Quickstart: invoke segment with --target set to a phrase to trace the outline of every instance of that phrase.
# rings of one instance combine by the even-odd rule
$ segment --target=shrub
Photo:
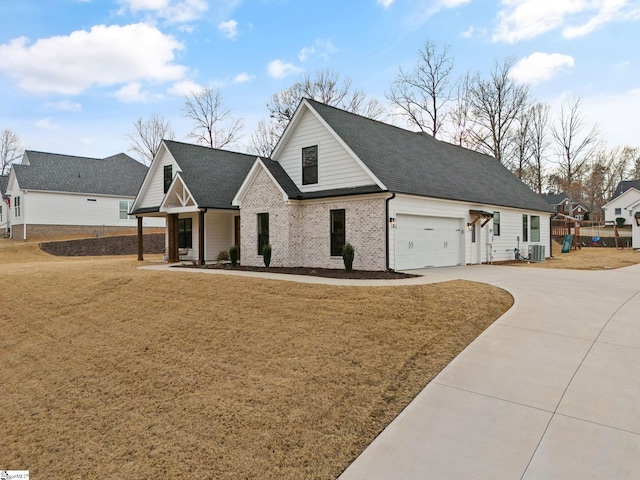
[[[617,227],[620,228],[624,227],[625,223],[625,218],[623,217],[617,217],[615,220]]]
[[[239,254],[239,248],[235,245],[229,248],[229,255],[232,266],[235,267],[237,266]]]
[[[268,245],[264,245],[262,250],[264,263],[267,268],[269,267],[271,259],[272,248],[270,244],[266,244]]]
[[[229,254],[229,252],[225,250],[226,251],[220,251],[217,256],[216,259],[216,261],[220,262],[221,261],[228,261],[230,257]]]
[[[345,267],[346,272],[351,272],[352,270],[353,262],[355,254],[355,249],[350,243],[346,243],[343,247],[342,254],[343,260]]]

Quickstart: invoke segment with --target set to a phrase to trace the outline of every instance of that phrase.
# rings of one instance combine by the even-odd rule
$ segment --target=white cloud
[[[562,29],[562,35],[566,38],[573,38],[587,34],[604,24],[616,20],[627,20],[638,19],[640,8],[626,4],[626,0],[502,0],[503,9],[497,15],[497,26],[493,34],[493,42],[504,41],[510,43],[533,38],[550,31],[557,29]]]
[[[180,96],[185,96],[201,92],[205,89],[205,87],[190,80],[186,80],[175,83],[171,88],[168,89],[168,93]]]
[[[286,63],[278,59],[269,63],[267,68],[269,75],[275,78],[283,78],[290,75],[302,72],[304,69],[297,67],[290,63]]]
[[[315,48],[313,47],[305,47],[299,52],[298,57],[300,61],[306,61],[314,52],[315,54]]]
[[[221,22],[218,26],[218,30],[226,37],[231,39],[236,37],[238,33],[237,28],[238,22],[232,19],[224,22]]]
[[[63,111],[73,111],[77,112],[82,110],[82,104],[75,102],[66,99],[56,102],[49,102],[45,103],[45,108]]]
[[[116,98],[120,101],[124,103],[134,103],[147,102],[150,95],[148,91],[143,91],[140,82],[131,82],[118,90],[115,94]]]
[[[244,72],[237,75],[236,76],[233,80],[234,83],[245,83],[251,81],[254,77]]]
[[[35,126],[40,129],[47,130],[55,130],[61,127],[57,124],[53,123],[49,118],[45,118],[37,121],[36,120]]]
[[[309,59],[311,56],[316,55],[320,57],[325,60],[328,60],[330,56],[337,51],[337,49],[330,40],[328,40],[317,38],[312,46],[302,48],[298,55],[299,60],[303,62]]]
[[[59,36],[41,39],[30,45],[27,37],[20,37],[0,46],[0,68],[16,79],[22,89],[36,93],[57,93],[67,95],[76,95],[93,86],[109,86],[143,80],[159,82],[174,81],[182,78],[186,70],[184,66],[174,64],[174,51],[182,49],[182,45],[171,36],[163,34],[154,27],[139,23],[125,26],[93,26],[90,31],[76,31],[67,36]]]
[[[124,9],[128,9],[135,13],[140,12],[151,12],[168,21],[175,23],[182,23],[194,20],[201,17],[208,9],[208,2],[205,0],[118,0]]]
[[[382,7],[386,9],[390,7],[393,4],[394,0],[377,0],[378,2]]]
[[[461,33],[461,37],[464,38],[472,38],[475,31],[475,30],[474,26],[470,26],[468,29]]]
[[[567,55],[556,53],[551,53],[535,52],[516,63],[511,71],[511,77],[519,82],[535,85],[549,79],[557,73],[561,71],[574,66],[575,62],[573,57]]]

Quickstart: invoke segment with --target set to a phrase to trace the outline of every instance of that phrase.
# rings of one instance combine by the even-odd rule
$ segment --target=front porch
[[[215,261],[221,251],[227,251],[232,245],[240,246],[240,218],[238,210],[211,210],[202,208],[193,211],[173,212],[158,212],[153,216],[162,216],[166,219],[165,242],[166,262],[171,263],[176,263],[183,260],[195,262],[199,265]],[[143,261],[143,239],[142,216],[138,216],[138,260]]]

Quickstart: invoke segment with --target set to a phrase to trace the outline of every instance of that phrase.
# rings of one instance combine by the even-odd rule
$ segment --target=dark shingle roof
[[[550,211],[549,205],[493,157],[437,140],[428,134],[412,132],[387,124],[357,115],[311,100],[306,100],[390,191],[394,192],[446,199],[543,211]]]
[[[569,196],[565,193],[560,193],[562,194],[557,194],[541,195],[541,198],[545,200],[548,204],[554,206],[558,205],[564,201],[565,200],[569,198]]]
[[[24,151],[28,164],[16,164],[12,167],[15,173],[19,185],[22,190],[31,190],[120,196],[135,197],[147,171],[147,167],[127,155],[122,153],[103,159],[90,158],[31,151]]]
[[[640,191],[640,180],[632,180],[628,181],[623,181],[619,182],[616,188],[612,197],[612,200],[623,194],[625,192],[632,188],[634,188]]]
[[[216,149],[173,141],[165,140],[164,143],[182,170],[181,175],[199,207],[223,209],[233,209],[232,201],[258,156]]]

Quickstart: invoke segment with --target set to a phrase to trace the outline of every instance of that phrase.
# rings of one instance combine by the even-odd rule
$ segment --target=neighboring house
[[[614,224],[616,222],[616,218],[620,217],[625,219],[625,225],[632,225],[634,222],[634,206],[640,198],[640,180],[634,181],[623,181],[618,184],[611,200],[603,206],[605,214],[605,222]]]
[[[242,265],[263,266],[262,245],[272,245],[272,266],[301,266],[319,268],[343,268],[342,247],[347,242],[355,246],[354,268],[362,270],[397,270],[511,260],[517,247],[526,255],[530,245],[550,256],[550,220],[552,209],[494,158],[437,140],[427,134],[411,132],[309,100],[303,100],[269,159],[260,158],[166,141],[153,162],[134,205],[132,214],[168,216],[169,261],[178,260],[177,249],[190,237],[191,259],[203,261],[213,260],[219,251],[235,244],[240,244]],[[204,201],[204,190],[217,194],[218,203]],[[212,208],[218,213],[215,219],[208,219]]]
[[[7,236],[10,230],[10,202],[9,197],[6,196],[6,191],[8,183],[9,177],[8,175],[0,175],[0,236]]]
[[[640,248],[640,199],[629,206],[633,216],[632,223],[632,245],[636,248]]]
[[[30,151],[25,151],[21,163],[13,165],[8,179],[7,194],[11,203],[10,213],[11,237],[17,239],[49,238],[62,236],[118,234],[135,233],[137,225],[136,219],[129,212],[142,181],[147,171],[147,167],[125,154],[120,154],[103,159],[99,159]],[[146,226],[164,228],[164,222],[161,218],[144,222]]]
[[[566,216],[574,218],[578,220],[583,220],[586,216],[590,218],[588,209],[583,205],[579,203],[571,201],[569,195],[565,193],[560,194],[542,195],[541,197],[546,201],[549,206],[553,208],[556,214],[554,218],[563,218]]]

